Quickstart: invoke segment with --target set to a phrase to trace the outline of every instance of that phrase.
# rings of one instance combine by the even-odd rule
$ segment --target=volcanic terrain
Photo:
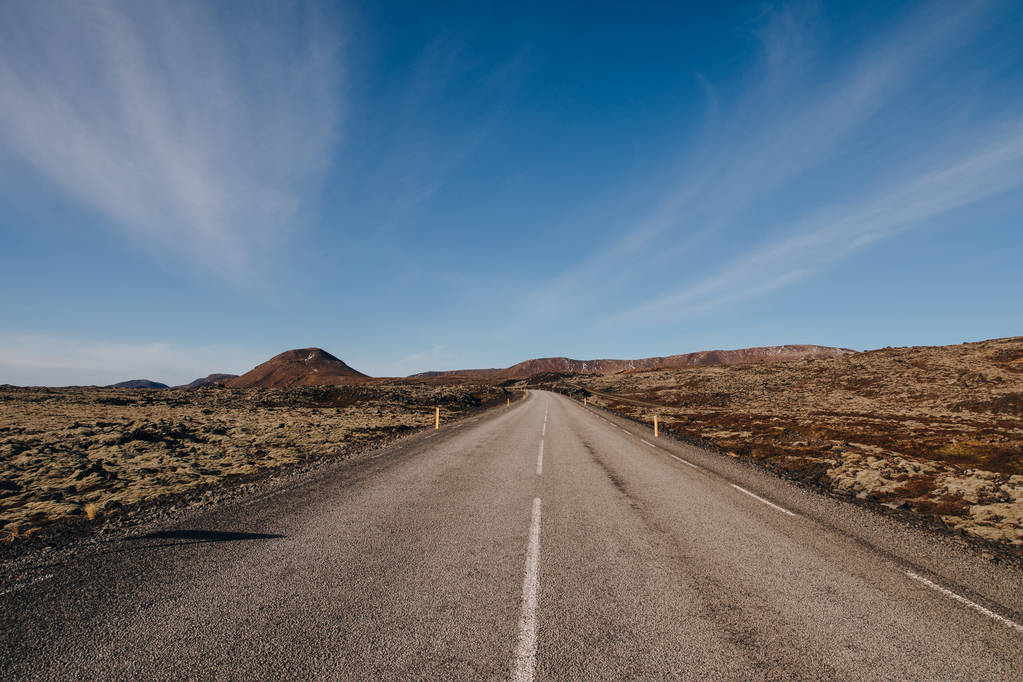
[[[222,373],[214,373],[204,377],[200,378],[181,386],[176,386],[175,388],[195,389],[203,386],[214,385],[222,385],[226,380],[236,378],[238,375]]]
[[[661,428],[838,494],[928,517],[952,529],[992,541],[1023,547],[1023,336],[950,346],[894,348],[796,361],[582,376],[545,375],[518,384],[559,390],[648,423],[657,415]]]
[[[107,388],[151,389],[165,389],[170,387],[166,384],[146,379],[134,379],[120,382],[107,386]]]
[[[47,524],[93,516],[98,527],[105,519],[122,517],[141,506],[205,490],[211,493],[223,482],[264,475],[289,466],[328,457],[345,457],[370,444],[433,425],[435,407],[444,423],[489,405],[504,405],[511,394],[491,384],[425,385],[406,381],[357,386],[304,386],[240,389],[211,386],[188,390],[109,389],[92,387],[34,388],[0,386],[0,537],[10,540],[25,539]]]
[[[834,357],[854,353],[849,349],[827,347],[812,345],[786,345],[732,350],[715,350],[660,357],[652,357],[633,360],[600,359],[596,360],[578,360],[562,357],[530,359],[507,368],[475,369],[426,372],[410,376],[413,379],[452,376],[492,380],[519,379],[547,372],[574,374],[611,374],[627,371],[771,362]]]
[[[307,348],[286,351],[277,355],[246,373],[240,376],[224,381],[224,385],[234,388],[263,388],[293,386],[313,386],[357,384],[366,382],[370,377],[353,369],[336,357],[319,348]]]

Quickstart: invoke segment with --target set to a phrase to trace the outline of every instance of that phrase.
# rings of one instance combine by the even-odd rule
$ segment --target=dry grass
[[[662,428],[830,490],[940,518],[947,525],[990,540],[1023,546],[1023,337],[951,346],[886,349],[829,359],[724,367],[713,367],[581,377],[550,376],[538,383],[570,394],[590,396],[590,402],[647,421],[658,412]]]
[[[505,402],[506,391],[490,385],[428,385],[399,382],[364,386],[281,389],[213,389],[157,391],[85,388],[52,389],[0,387],[0,528],[8,539],[23,537],[42,525],[70,518],[94,519],[237,477],[247,477],[325,457],[342,456],[367,443],[432,426],[434,406],[440,406],[442,423],[488,404]]]

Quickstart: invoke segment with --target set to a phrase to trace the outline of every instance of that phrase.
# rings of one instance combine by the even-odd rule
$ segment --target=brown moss
[[[923,499],[912,502],[912,507],[919,513],[940,516],[961,516],[968,510],[971,504],[960,497],[952,495],[944,495],[936,499]]]
[[[935,490],[936,486],[936,482],[933,476],[929,475],[921,475],[908,478],[903,484],[893,490],[892,496],[905,499],[921,498],[926,496]]]
[[[212,389],[152,391],[82,388],[58,389],[0,388],[0,494],[0,526],[8,535],[23,528],[81,515],[90,518],[238,476],[259,474],[319,458],[342,455],[357,445],[432,425],[434,406],[440,406],[442,422],[489,404],[504,404],[508,392],[498,386],[473,384],[419,384],[397,382],[360,386],[269,389]]]
[[[845,461],[851,468],[842,475],[855,478],[855,467],[869,467],[876,470],[851,488],[890,505],[908,501],[918,513],[952,516],[963,513],[965,502],[954,497],[943,497],[934,480],[920,475],[921,467],[955,477],[974,470],[1002,476],[1023,475],[1023,337],[941,347],[891,348],[811,362],[784,362],[759,365],[706,367],[604,376],[562,377],[544,385],[567,393],[584,392],[592,401],[647,423],[656,412],[663,426],[682,437],[701,441],[801,479],[828,487],[830,462]],[[1023,496],[1023,486],[1013,482],[1006,504]],[[864,486],[881,486],[875,491],[863,490]],[[994,522],[971,520],[974,525]]]

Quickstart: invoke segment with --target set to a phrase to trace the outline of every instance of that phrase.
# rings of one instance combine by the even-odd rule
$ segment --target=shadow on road
[[[172,530],[156,531],[128,539],[132,541],[159,540],[171,540],[167,542],[130,546],[114,551],[121,552],[136,550],[156,549],[160,548],[225,542],[280,539],[286,536],[279,534],[271,534],[227,531],[190,529]]]
[[[287,537],[281,534],[272,534],[193,529],[157,531],[138,536],[114,540],[114,548],[89,554],[89,558],[121,554],[135,554],[142,551],[164,548],[171,548],[214,543],[255,540],[272,540]],[[65,565],[68,561],[58,561],[41,565],[37,568],[50,568]],[[168,541],[144,544],[133,544],[145,540],[164,540]],[[79,561],[84,557],[78,556],[75,561]]]
[[[149,533],[135,538],[140,540],[151,539],[172,539],[191,540],[201,542],[219,542],[232,541],[277,539],[285,537],[284,535],[210,530],[167,530]]]

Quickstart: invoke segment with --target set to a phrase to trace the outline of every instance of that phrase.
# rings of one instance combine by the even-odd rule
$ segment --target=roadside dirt
[[[925,516],[951,529],[1009,547],[1023,548],[1023,337],[941,347],[890,348],[834,358],[765,364],[622,373],[605,376],[549,376],[535,382],[644,421],[658,414],[661,427],[684,439],[704,443],[733,456],[752,460],[781,474],[839,494]]]
[[[504,403],[509,394],[502,388],[484,384],[436,385],[397,382],[363,386],[336,386],[275,389],[233,389],[213,386],[192,390],[150,390],[79,388],[53,389],[0,386],[0,527],[4,541],[18,543],[53,524],[92,525],[114,516],[121,517],[192,491],[213,490],[231,481],[250,480],[326,458],[343,457],[368,445],[433,425],[435,406],[440,408],[442,421],[458,418],[493,404]]]

